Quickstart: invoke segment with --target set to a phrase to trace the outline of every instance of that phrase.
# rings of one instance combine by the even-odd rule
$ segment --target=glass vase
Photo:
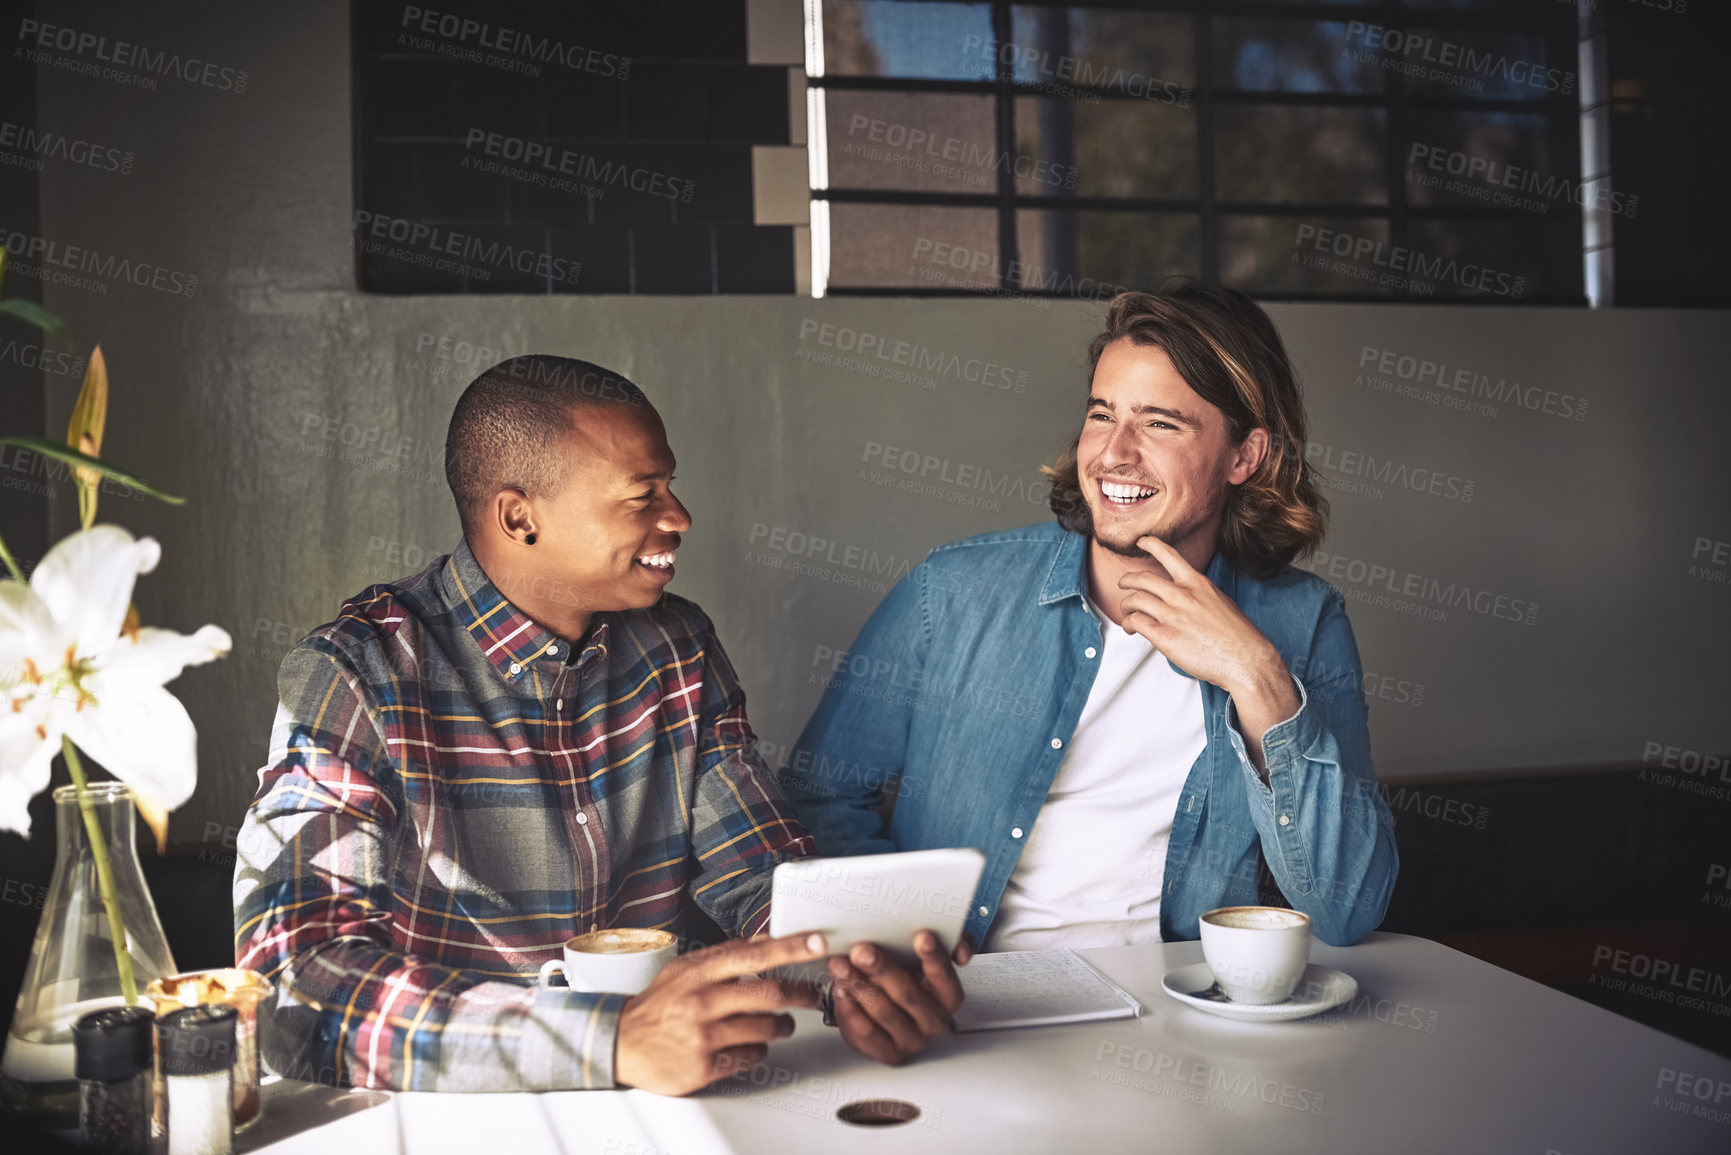
[[[78,1091],[74,1070],[72,1026],[86,1012],[125,1004],[109,919],[86,826],[75,787],[68,785],[54,790],[58,856],[0,1063],[0,1102],[10,1109],[32,1113],[47,1127],[77,1126]],[[116,899],[125,929],[135,990],[142,1004],[149,982],[177,971],[141,870],[135,843],[135,807],[130,789],[119,782],[96,782],[87,787],[88,800],[105,843]]]

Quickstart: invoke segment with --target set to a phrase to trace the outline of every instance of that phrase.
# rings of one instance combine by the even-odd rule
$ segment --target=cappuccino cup
[[[569,989],[583,992],[637,994],[644,990],[667,963],[677,956],[678,946],[675,936],[665,930],[627,928],[614,930],[598,930],[572,937],[563,944],[561,959],[550,960],[540,967],[538,983],[550,987],[553,973],[562,973]]]
[[[1240,906],[1214,909],[1200,916],[1200,933],[1204,957],[1222,992],[1233,1002],[1251,1005],[1268,1005],[1284,1002],[1292,996],[1306,970],[1311,941],[1311,920],[1307,914],[1284,908],[1260,906]]]

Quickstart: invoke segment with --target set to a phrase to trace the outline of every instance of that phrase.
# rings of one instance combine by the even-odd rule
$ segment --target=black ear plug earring
[[[529,532],[525,538],[525,544],[531,546],[536,543],[536,534],[533,532]]]

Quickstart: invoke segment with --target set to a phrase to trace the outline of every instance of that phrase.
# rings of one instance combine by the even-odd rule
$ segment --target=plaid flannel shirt
[[[767,923],[771,868],[814,849],[757,753],[736,677],[707,617],[695,604],[669,594],[650,610],[596,614],[578,652],[516,609],[486,576],[465,542],[411,579],[367,589],[284,658],[270,754],[239,837],[234,890],[237,965],[265,973],[279,988],[264,1013],[264,1058],[280,1074],[312,1081],[409,1090],[507,1091],[612,1087],[615,1027],[625,996],[534,986],[536,972],[572,935],[604,927],[651,927],[692,934],[691,903],[731,935],[749,936]]]

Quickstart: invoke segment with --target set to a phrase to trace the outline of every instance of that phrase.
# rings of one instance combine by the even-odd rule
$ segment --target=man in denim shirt
[[[1392,817],[1374,784],[1359,656],[1340,592],[1288,563],[1322,542],[1327,506],[1304,462],[1305,417],[1283,342],[1262,309],[1232,289],[1189,284],[1163,293],[1119,295],[1090,350],[1093,372],[1081,433],[1049,475],[1056,522],[971,538],[936,549],[888,594],[844,656],[782,774],[785,787],[825,856],[976,845],[989,861],[968,919],[968,936],[989,951],[1198,938],[1199,915],[1214,907],[1257,903],[1262,862],[1287,903],[1311,916],[1315,935],[1334,946],[1354,943],[1381,921],[1398,869]]]

